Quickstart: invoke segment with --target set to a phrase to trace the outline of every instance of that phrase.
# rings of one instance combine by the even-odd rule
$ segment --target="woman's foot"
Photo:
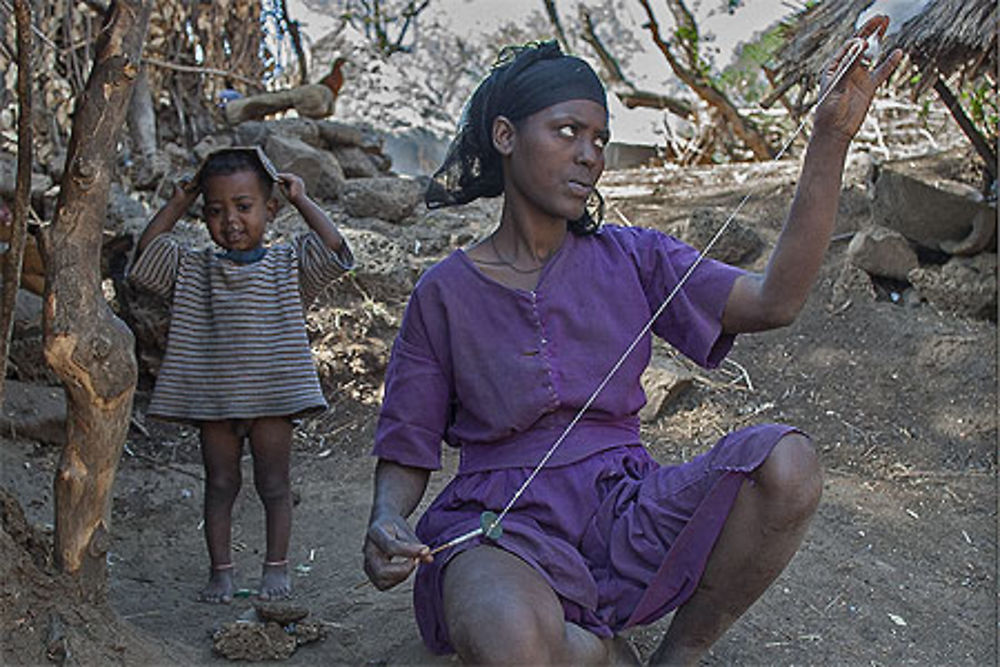
[[[220,604],[227,604],[231,602],[233,598],[234,588],[234,566],[231,564],[212,566],[210,576],[209,582],[201,592],[199,597],[199,601]]]
[[[291,597],[291,583],[287,568],[288,560],[281,561],[266,561],[263,566],[258,598],[262,600],[276,600]]]

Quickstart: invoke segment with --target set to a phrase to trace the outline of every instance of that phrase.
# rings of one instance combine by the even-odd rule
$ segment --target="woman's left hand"
[[[902,59],[902,52],[897,48],[874,69],[869,69],[869,64],[863,53],[866,47],[868,38],[881,39],[889,26],[889,17],[879,14],[869,19],[859,30],[856,36],[846,42],[835,57],[826,65],[821,79],[820,96],[827,96],[815,112],[814,132],[825,132],[840,135],[849,142],[860,128],[876,91],[891,75]],[[847,67],[847,71],[832,89],[828,91],[841,67]],[[860,50],[862,54],[849,64],[850,60]]]

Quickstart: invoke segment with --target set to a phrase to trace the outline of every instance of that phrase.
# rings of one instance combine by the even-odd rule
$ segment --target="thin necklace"
[[[506,266],[516,273],[523,274],[531,274],[539,272],[544,266],[545,262],[537,267],[530,269],[522,269],[515,266],[513,262],[506,260],[501,254],[495,244],[495,235],[489,236],[489,243],[492,250],[498,259],[498,262],[485,260],[475,260],[480,264],[496,266],[501,265]]]

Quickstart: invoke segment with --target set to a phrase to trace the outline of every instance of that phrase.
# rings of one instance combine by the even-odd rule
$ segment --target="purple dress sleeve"
[[[432,350],[424,320],[418,289],[412,295],[405,311],[400,331],[394,343],[386,374],[383,402],[376,431],[373,455],[407,466],[435,470],[441,468],[441,442],[445,432],[451,404],[451,386]]]
[[[732,347],[736,335],[722,333],[722,316],[729,294],[736,279],[745,273],[740,269],[707,257],[701,261],[665,310],[653,325],[653,331],[693,361],[706,368],[716,368]],[[655,231],[629,227],[634,240],[632,251],[651,314],[660,307],[699,256],[699,251],[673,237]]]

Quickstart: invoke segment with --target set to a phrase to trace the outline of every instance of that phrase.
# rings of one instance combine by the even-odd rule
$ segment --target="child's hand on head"
[[[292,173],[285,172],[278,174],[279,185],[286,198],[294,205],[306,196],[306,188],[304,182],[298,175]]]
[[[185,178],[174,183],[173,192],[171,196],[171,202],[182,207],[184,211],[194,202],[201,193],[199,185],[196,180]]]

